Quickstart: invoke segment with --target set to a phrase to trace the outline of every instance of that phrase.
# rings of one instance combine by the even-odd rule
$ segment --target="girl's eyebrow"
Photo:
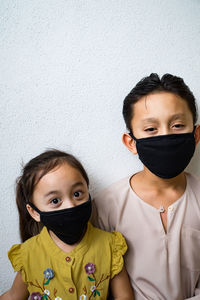
[[[44,195],[44,197],[49,197],[47,196],[58,194],[59,192],[55,190],[56,191],[51,191]]]
[[[52,195],[58,194],[60,192],[56,190],[52,190],[54,191],[49,191],[48,193],[44,195],[44,197],[48,197]],[[83,186],[85,185],[81,182],[77,182],[73,184],[72,187],[73,188],[74,188],[78,186]]]
[[[77,182],[72,185],[73,188],[77,186],[81,186],[80,185],[84,186],[83,182],[79,181],[81,182]]]

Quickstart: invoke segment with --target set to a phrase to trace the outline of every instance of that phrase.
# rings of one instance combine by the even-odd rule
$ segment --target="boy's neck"
[[[173,178],[168,179],[164,179],[159,177],[155,175],[151,172],[145,167],[144,166],[144,170],[137,174],[140,174],[141,178],[145,183],[146,187],[147,187],[159,190],[171,188],[170,189],[184,188],[185,190],[186,184],[186,179],[185,172],[183,172],[177,176]]]
[[[185,173],[183,172],[175,178],[169,179],[163,179],[156,176],[147,169],[144,170],[136,174],[131,178],[130,183],[132,190],[138,195],[140,199],[159,210],[161,218],[165,232],[167,232],[167,217],[168,207],[178,200],[184,194],[186,187],[186,182],[187,184]]]
[[[136,189],[140,189],[140,186],[143,191],[154,191],[160,193],[164,192],[167,190],[171,190],[184,191],[186,187],[186,179],[185,172],[183,172],[177,176],[173,178],[169,179],[164,179],[157,176],[152,173],[146,168],[144,166],[144,170],[140,172],[135,174],[131,179],[131,187],[135,190],[134,186],[138,188]]]

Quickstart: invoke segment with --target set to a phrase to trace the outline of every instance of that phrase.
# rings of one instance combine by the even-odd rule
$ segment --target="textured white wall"
[[[121,136],[125,128],[121,113],[123,99],[133,86],[143,77],[155,71],[161,75],[167,72],[183,77],[196,96],[200,107],[200,90],[199,86],[200,70],[200,1],[196,0],[126,0],[87,0],[83,1],[71,0],[0,0],[0,95],[0,159],[1,163],[0,186],[0,293],[10,287],[14,274],[7,257],[7,252],[11,245],[19,242],[17,210],[15,204],[14,189],[15,179],[20,173],[20,165],[49,147],[53,147],[72,152],[82,161],[90,176],[92,194],[118,179],[141,169],[140,162],[127,151],[121,143]],[[200,175],[200,162],[198,149],[189,168],[195,174]]]

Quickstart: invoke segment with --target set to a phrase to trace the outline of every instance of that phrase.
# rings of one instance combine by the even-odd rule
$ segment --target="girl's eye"
[[[55,199],[51,200],[51,203],[56,205],[57,204],[61,202],[61,199],[57,198],[53,198]]]
[[[80,191],[75,191],[77,192],[73,192],[75,193],[73,194],[75,198],[79,198],[82,194],[82,192]]]

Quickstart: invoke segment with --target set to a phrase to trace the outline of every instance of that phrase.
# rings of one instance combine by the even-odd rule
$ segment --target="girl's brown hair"
[[[44,225],[35,221],[30,215],[27,210],[26,205],[28,202],[32,202],[32,198],[35,186],[43,176],[56,167],[61,164],[66,163],[72,167],[80,171],[88,186],[89,184],[89,180],[86,172],[81,163],[72,155],[55,149],[50,150],[46,151],[31,160],[23,167],[22,174],[17,180],[16,185],[16,201],[18,209],[19,215],[19,219],[20,235],[22,242],[39,233]]]

